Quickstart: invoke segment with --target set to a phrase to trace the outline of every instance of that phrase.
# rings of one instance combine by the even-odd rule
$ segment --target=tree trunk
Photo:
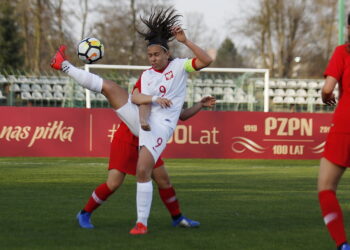
[[[83,5],[84,5],[83,9],[82,18],[82,25],[81,36],[81,40],[84,39],[86,34],[85,33],[86,25],[88,14],[89,9],[88,6],[88,0],[81,0],[80,3],[84,2]]]
[[[40,54],[41,50],[42,34],[42,19],[41,14],[43,10],[42,0],[36,0],[36,4],[34,12],[35,14],[35,43],[34,64],[34,71],[38,73],[40,70]]]
[[[21,12],[22,29],[23,29],[22,33],[24,41],[23,49],[24,59],[24,64],[25,68],[30,68],[30,62],[29,58],[31,57],[29,49],[30,45],[29,23],[28,13],[27,10],[31,9],[30,8],[28,1],[29,0],[23,0],[20,12]]]
[[[284,4],[282,0],[277,0],[276,3],[276,8],[279,10],[273,15],[275,16],[274,20],[277,34],[277,47],[278,45],[277,52],[277,69],[278,77],[283,77],[284,65],[284,52],[285,36],[284,15],[285,10],[284,9]]]
[[[63,23],[63,12],[62,8],[63,6],[64,0],[59,0],[59,2],[58,6],[56,10],[57,19],[58,21],[58,25],[59,35],[60,43],[62,43],[64,42],[64,38]]]
[[[332,39],[334,36],[334,27],[333,22],[331,22],[326,26],[328,27],[326,33],[326,37],[327,41],[326,46],[326,50],[325,58],[329,58],[334,48],[333,47],[332,43]],[[335,2],[330,2],[331,15],[332,19],[332,21],[335,16],[336,18],[337,8],[337,3]]]
[[[272,30],[272,21],[271,23],[272,11],[271,6],[269,2],[269,0],[265,0],[265,4],[267,12],[266,20],[268,25],[267,28],[267,45],[268,49],[269,67],[271,71],[271,75],[274,75],[275,71],[275,58],[272,43],[273,38],[271,28]]]
[[[128,63],[129,65],[134,63],[135,52],[136,44],[136,15],[135,0],[130,0],[131,17],[132,17],[130,28],[129,31],[130,29],[131,44],[129,52]]]

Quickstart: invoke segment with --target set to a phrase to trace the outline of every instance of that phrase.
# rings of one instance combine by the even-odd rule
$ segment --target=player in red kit
[[[334,113],[331,128],[326,141],[324,153],[320,163],[318,182],[318,195],[323,218],[326,225],[331,236],[337,245],[337,249],[344,250],[350,250],[345,231],[342,211],[336,196],[336,192],[338,184],[346,168],[350,166],[350,117],[349,113],[350,103],[350,13],[348,19],[348,34],[349,38],[347,43],[336,48],[329,62],[324,74],[326,79],[322,91],[322,98],[324,103],[328,105],[336,105],[336,100],[333,92],[337,83],[339,88],[339,101],[336,109]]]
[[[124,122],[121,123],[115,134],[111,145],[109,165],[107,181],[96,188],[93,192],[86,205],[79,213],[77,217],[79,225],[83,228],[94,228],[90,219],[92,212],[98,208],[101,204],[121,186],[125,178],[126,174],[136,175],[136,169],[138,157],[138,146],[139,144],[138,137],[134,136]],[[160,197],[162,201],[168,210],[173,220],[172,225],[182,227],[199,227],[199,222],[191,220],[182,215],[179,204],[177,199],[175,190],[171,183],[163,162],[162,158],[159,158],[154,167],[152,174],[153,179],[157,184]],[[200,102],[189,108],[182,111],[180,117],[181,120],[186,120],[198,113],[203,107],[207,107],[211,108],[215,103],[215,98],[207,96],[203,98]]]

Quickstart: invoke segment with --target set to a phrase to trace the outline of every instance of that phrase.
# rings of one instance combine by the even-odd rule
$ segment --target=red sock
[[[181,213],[178,200],[177,200],[175,191],[173,187],[169,187],[171,188],[163,189],[159,189],[159,193],[162,200],[164,204],[172,216],[176,216],[180,214]]]
[[[345,231],[343,220],[343,216],[341,208],[337,200],[335,192],[331,190],[326,190],[319,192],[319,200],[323,218],[326,225],[331,236],[336,243],[337,247],[338,246],[347,241]]]
[[[100,185],[95,189],[84,208],[85,211],[91,213],[98,207],[113,193],[108,187],[106,183],[104,183]]]

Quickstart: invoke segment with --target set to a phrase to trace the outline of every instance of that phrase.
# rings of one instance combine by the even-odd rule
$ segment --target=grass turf
[[[299,249],[331,249],[335,248],[322,221],[317,199],[316,185],[318,161],[257,160],[171,159],[165,161],[183,212],[187,217],[201,221],[201,227],[197,229],[184,229],[170,227],[170,217],[159,198],[156,186],[154,184],[154,195],[149,224],[149,235],[133,236],[128,234],[136,219],[135,196],[135,177],[128,177],[121,188],[93,214],[92,221],[96,227],[93,231],[79,228],[75,219],[76,214],[83,206],[91,194],[92,190],[106,179],[107,159],[93,158],[0,158],[0,249],[167,249]],[[350,206],[346,199],[350,194],[346,191],[349,187],[345,175],[338,192],[339,199],[343,207],[346,221],[349,214]]]

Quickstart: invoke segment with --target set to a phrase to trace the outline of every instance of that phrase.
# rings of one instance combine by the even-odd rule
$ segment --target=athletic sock
[[[77,68],[71,64],[67,61],[63,61],[62,64],[62,70],[65,74],[66,73],[81,85],[85,88],[95,92],[101,93],[102,90],[103,80],[100,76],[91,73],[81,69]]]
[[[347,241],[346,236],[343,219],[343,216],[341,208],[336,197],[336,193],[331,190],[325,190],[320,192],[319,193],[319,200],[323,218],[326,225],[331,236],[336,243],[337,247]]]
[[[83,210],[84,211],[91,213],[100,206],[103,202],[107,200],[107,199],[113,192],[108,187],[106,183],[103,183],[96,188],[89,199]]]
[[[181,215],[181,213],[179,203],[177,199],[175,189],[172,187],[165,189],[159,189],[159,192],[161,199],[171,215],[173,219],[178,219]]]
[[[140,222],[146,226],[147,226],[147,223],[150,212],[151,204],[152,204],[153,188],[152,181],[148,181],[150,182],[143,183],[137,182],[137,193],[136,197],[137,209],[137,223]]]

